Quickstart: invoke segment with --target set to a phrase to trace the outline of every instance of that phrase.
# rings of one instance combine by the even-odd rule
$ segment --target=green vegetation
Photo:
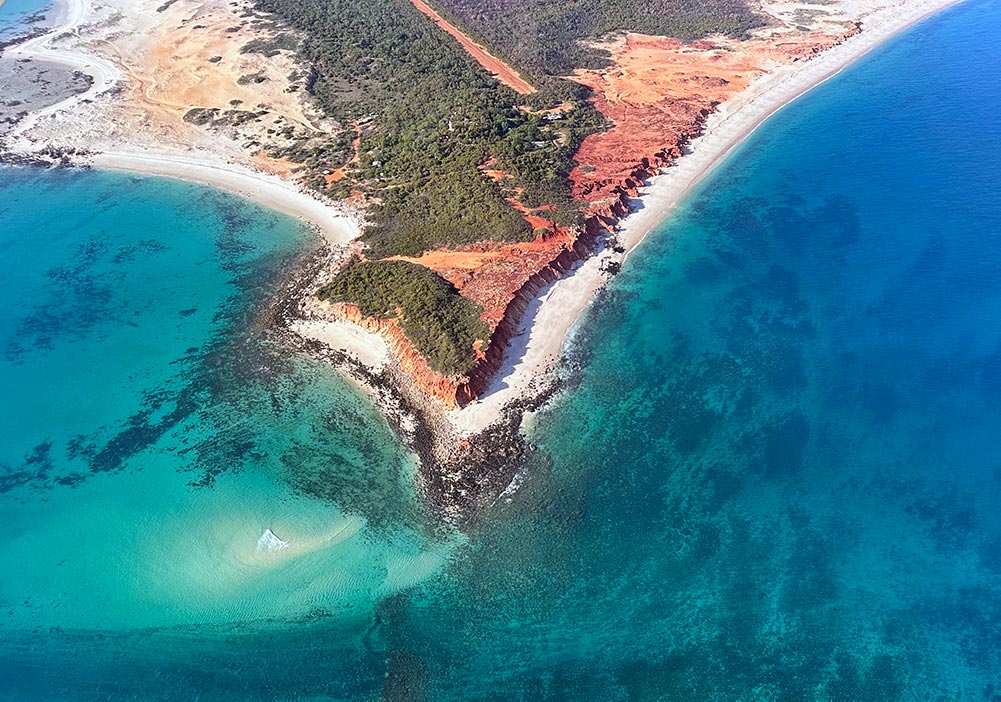
[[[435,8],[538,81],[546,82],[546,76],[566,76],[576,68],[598,68],[607,63],[600,51],[582,44],[580,40],[596,39],[610,33],[628,31],[673,37],[687,41],[718,33],[737,37],[763,24],[763,19],[754,13],[744,0],[555,0],[543,2],[536,0],[434,0]]]
[[[431,21],[405,0],[259,0],[257,8],[274,12],[306,35],[300,50],[315,70],[308,86],[326,112],[344,125],[344,133],[353,136],[351,124],[361,124],[360,163],[333,187],[343,193],[357,188],[376,199],[366,236],[373,259],[394,254],[416,255],[431,248],[456,246],[486,239],[504,241],[531,239],[533,231],[505,199],[505,189],[522,188],[528,206],[557,205],[556,220],[567,224],[580,223],[579,204],[571,199],[567,179],[581,138],[603,127],[603,119],[586,100],[586,88],[567,81],[555,81],[550,89],[525,99],[497,82]],[[305,143],[277,154],[333,170],[351,159],[343,137],[328,144]],[[528,101],[535,108],[553,107],[564,101],[572,103],[564,119],[552,124],[516,107]],[[500,185],[487,178],[479,168],[492,157],[496,167],[514,176]],[[321,171],[314,176],[313,184],[325,189]]]
[[[237,109],[222,111],[217,108],[192,108],[185,113],[183,120],[198,125],[210,125],[218,127],[231,126],[237,126],[256,119],[268,114],[266,110],[256,112]]]
[[[483,309],[460,295],[454,287],[431,270],[419,265],[403,261],[366,261],[354,263],[341,270],[332,282],[319,291],[319,298],[335,302],[350,302],[356,304],[364,315],[382,319],[400,319],[401,328],[413,345],[433,369],[447,375],[467,373],[475,365],[474,342],[480,340],[485,351],[489,334],[486,324],[479,317]]]
[[[607,126],[591,104],[587,87],[562,78],[577,67],[601,65],[601,54],[578,41],[625,29],[690,38],[717,32],[739,35],[760,22],[742,0],[440,0],[433,4],[531,79],[539,91],[523,97],[495,80],[452,39],[407,0],[257,0],[256,9],[273,13],[287,25],[274,40],[251,43],[244,49],[268,55],[295,45],[288,28],[302,36],[297,49],[311,68],[302,85],[341,129],[297,139],[293,126],[279,133],[292,144],[271,154],[305,165],[309,184],[336,197],[358,189],[369,197],[369,224],[363,235],[370,261],[349,266],[318,294],[325,299],[357,303],[365,314],[385,318],[400,317],[402,330],[434,369],[447,374],[466,373],[474,364],[473,340],[489,338],[478,308],[432,271],[409,263],[374,260],[397,254],[416,256],[430,249],[455,247],[484,240],[503,241],[530,240],[536,233],[506,199],[520,191],[520,202],[531,208],[554,205],[553,219],[563,225],[582,225],[581,204],[571,197],[568,179],[581,140]],[[483,172],[487,165],[510,176],[495,182]],[[344,177],[328,184],[324,175],[344,166]],[[191,121],[218,120],[218,114],[190,113]],[[559,116],[541,114],[558,107]]]
[[[259,53],[269,58],[275,56],[283,50],[296,50],[299,46],[299,40],[293,35],[280,33],[269,39],[257,39],[253,40],[241,48],[241,53]]]
[[[338,196],[360,189],[373,199],[371,225],[365,233],[372,259],[394,254],[415,255],[433,248],[452,247],[486,239],[504,241],[531,239],[533,234],[525,220],[504,201],[514,187],[523,190],[522,201],[530,207],[555,204],[558,223],[580,224],[580,205],[571,198],[567,180],[580,140],[604,127],[604,120],[587,101],[587,88],[561,78],[576,67],[600,63],[600,55],[578,41],[625,29],[692,38],[716,32],[739,34],[761,22],[742,0],[557,0],[436,0],[435,5],[521,70],[526,70],[541,90],[531,96],[519,96],[495,80],[436,25],[405,0],[258,0],[256,8],[276,14],[304,35],[298,50],[314,69],[305,86],[344,130],[324,141],[308,140],[276,153],[309,166],[312,185]],[[353,125],[361,126],[360,161],[347,171],[347,177],[328,187],[322,174],[351,162]],[[244,49],[266,53],[295,45],[289,33],[280,33],[272,42],[255,42]],[[517,107],[526,103],[535,111],[567,103],[563,119],[550,122]],[[490,159],[513,178],[494,184],[479,168]]]

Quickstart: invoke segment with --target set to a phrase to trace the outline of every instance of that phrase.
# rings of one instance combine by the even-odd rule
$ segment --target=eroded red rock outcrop
[[[501,366],[511,338],[518,333],[518,327],[528,305],[543,288],[566,272],[577,262],[593,253],[597,237],[604,230],[592,225],[579,231],[552,226],[530,242],[503,245],[484,243],[457,250],[440,250],[429,252],[420,257],[404,259],[429,267],[457,287],[459,293],[483,306],[482,318],[490,330],[490,337],[485,352],[477,350],[478,362],[467,376],[446,376],[432,369],[411,345],[395,320],[381,320],[362,317],[356,307],[340,305],[342,317],[386,338],[403,369],[419,389],[450,407],[465,405],[482,393]]]
[[[421,354],[417,352],[400,327],[397,319],[380,319],[363,315],[357,306],[344,303],[330,304],[330,310],[335,316],[355,324],[370,332],[380,334],[386,341],[404,373],[413,381],[417,388],[429,396],[439,398],[451,407],[468,401],[474,396],[469,393],[469,379],[463,376],[446,376],[431,368]]]
[[[636,34],[628,34],[602,46],[612,55],[613,68],[577,72],[575,79],[594,90],[593,104],[613,124],[607,131],[586,137],[575,157],[579,164],[570,175],[574,196],[591,204],[590,211],[606,219],[622,216],[625,197],[632,196],[641,182],[679,157],[690,140],[702,132],[707,118],[723,102],[747,88],[752,80],[775,66],[808,58],[861,31],[858,24],[851,24],[841,34],[796,33],[746,41],[725,39],[703,40],[686,45],[674,39]]]
[[[436,250],[408,260],[430,268],[455,285],[461,294],[484,307],[481,317],[490,330],[489,344],[468,376],[445,376],[430,368],[403,333],[396,321],[365,318],[355,306],[341,305],[343,317],[385,337],[404,370],[421,391],[451,407],[462,406],[482,393],[502,364],[503,357],[531,301],[543,288],[594,252],[599,236],[614,229],[618,220],[629,213],[629,199],[635,197],[644,181],[679,158],[690,140],[701,133],[707,118],[722,102],[747,87],[752,79],[777,64],[801,60],[836,44],[860,30],[853,24],[842,34],[799,33],[749,41],[705,40],[686,45],[674,39],[629,34],[607,45],[615,65],[601,71],[579,71],[575,79],[592,88],[594,104],[612,125],[607,131],[586,137],[575,157],[579,164],[570,175],[573,195],[585,204],[585,227],[578,229],[561,228],[546,218],[546,208],[528,210],[520,205],[517,192],[510,202],[521,211],[539,234],[532,242],[511,244],[483,243],[455,250]],[[498,183],[506,177],[501,171],[483,170]]]

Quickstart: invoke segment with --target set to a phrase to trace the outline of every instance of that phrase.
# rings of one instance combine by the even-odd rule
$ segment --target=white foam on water
[[[257,543],[257,551],[275,552],[286,548],[289,546],[288,542],[281,539],[274,534],[270,528],[266,528]]]
[[[506,502],[511,502],[511,496],[521,488],[527,478],[527,470],[525,466],[521,466],[517,471],[508,485],[498,497],[498,500],[506,498]]]

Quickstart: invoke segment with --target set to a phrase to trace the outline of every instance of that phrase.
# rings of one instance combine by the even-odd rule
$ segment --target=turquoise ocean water
[[[433,527],[412,494],[412,463],[366,400],[322,366],[281,353],[255,328],[255,311],[307,239],[290,221],[196,186],[107,174],[4,171],[2,251],[13,273],[0,283],[9,303],[0,314],[5,395],[0,490],[0,697],[61,699],[132,696],[139,699],[964,700],[1001,700],[1001,267],[1001,53],[996,51],[1001,2],[970,0],[893,40],[770,121],[637,251],[594,307],[572,346],[582,368],[569,391],[530,423],[538,449],[518,491],[504,498],[463,537]],[[290,542],[282,552],[256,550],[265,527]]]
[[[329,368],[279,349],[261,328],[258,311],[277,286],[278,272],[291,266],[309,245],[308,231],[294,221],[213,190],[177,182],[108,173],[6,169],[0,179],[4,227],[0,247],[9,266],[0,287],[9,304],[0,311],[0,384],[5,390],[0,416],[5,435],[0,450],[0,520],[5,534],[0,545],[0,632],[4,654],[26,653],[58,631],[102,637],[200,627],[268,626],[370,611],[380,599],[418,581],[446,557],[443,541],[431,542],[413,486],[413,464],[371,402]],[[30,698],[33,672],[14,673],[0,664],[0,697],[20,688]],[[289,546],[272,551],[257,544],[268,528]],[[31,662],[42,675],[50,661],[30,655]]]
[[[47,23],[50,19],[54,2],[50,0],[3,0],[0,4],[0,41],[12,39],[21,35],[26,32],[26,21],[44,17]],[[32,23],[32,26],[37,26],[37,23]]]

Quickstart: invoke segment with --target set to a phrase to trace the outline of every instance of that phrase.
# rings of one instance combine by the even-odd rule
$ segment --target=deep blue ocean
[[[461,535],[432,522],[412,489],[413,462],[363,395],[328,369],[280,349],[258,320],[283,271],[309,246],[308,234],[292,221],[207,189],[166,181],[92,172],[0,171],[0,247],[7,272],[0,282],[0,383],[4,389],[0,462],[0,698],[26,699],[762,700],[1001,700],[1001,52],[1001,1],[969,0],[891,41],[771,119],[638,249],[591,309],[568,350],[581,369],[569,375],[570,389],[528,423],[537,449],[520,485]],[[257,547],[264,528],[290,543],[277,552]]]

